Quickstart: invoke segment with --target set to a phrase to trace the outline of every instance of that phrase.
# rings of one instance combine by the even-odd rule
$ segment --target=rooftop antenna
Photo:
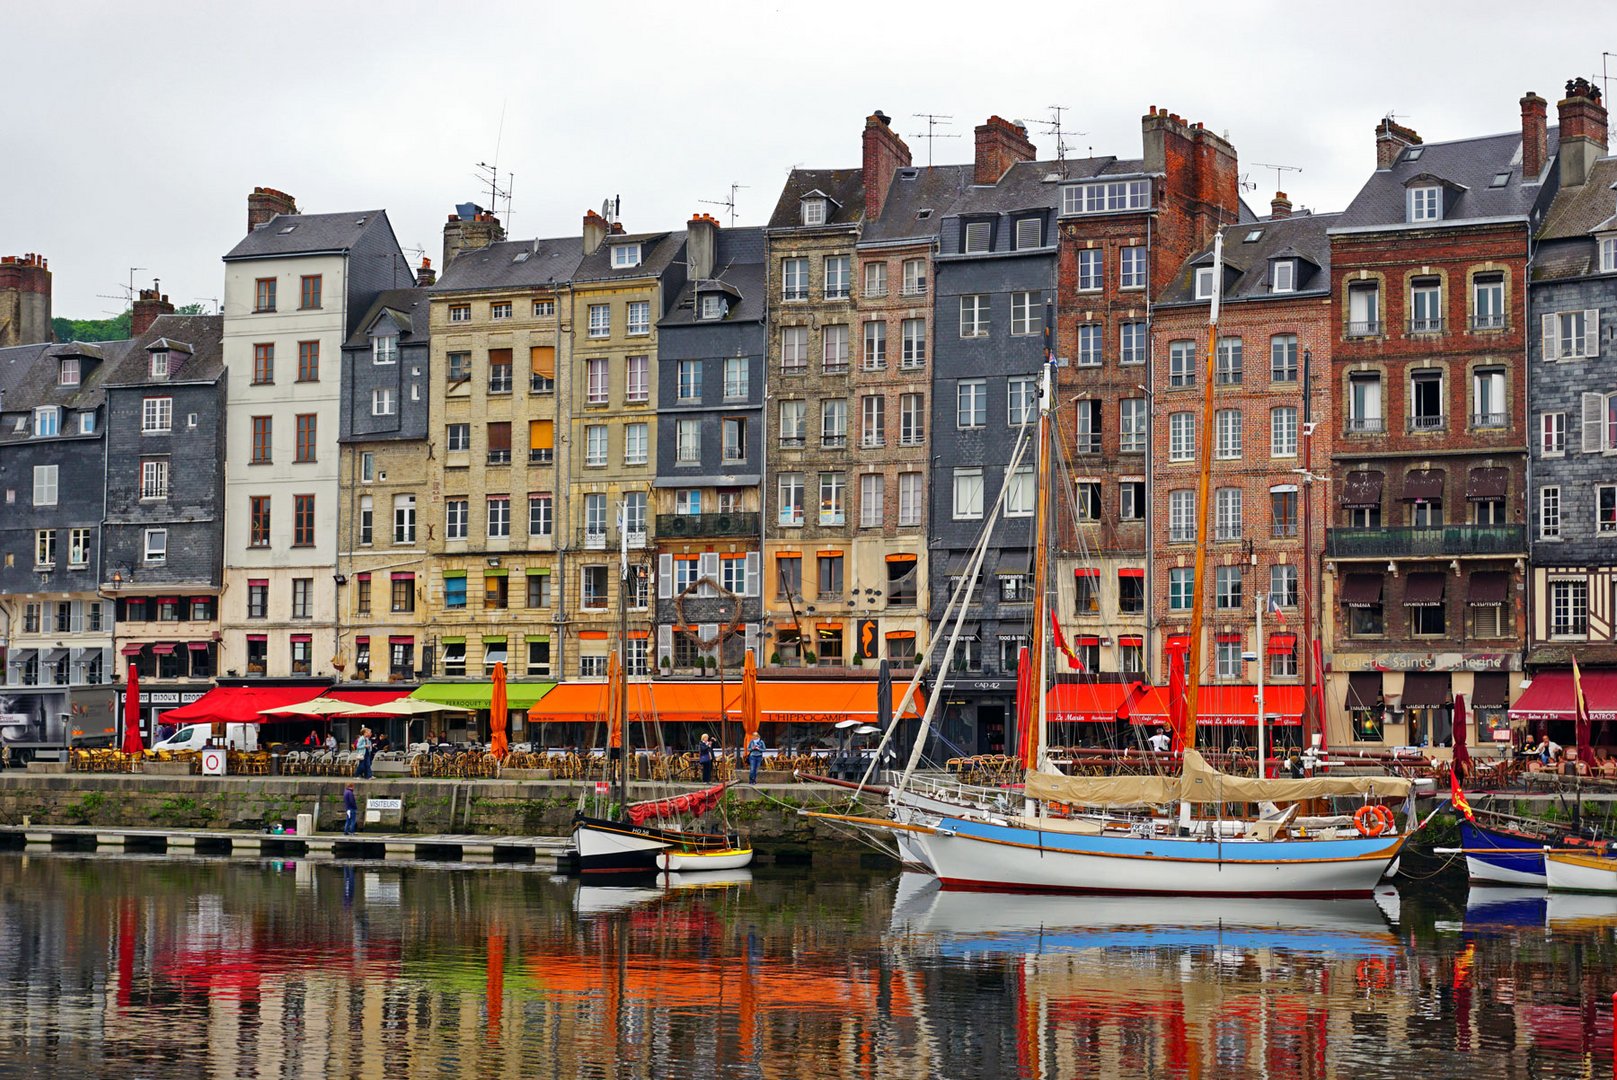
[[[1602,71],[1601,75],[1602,87],[1602,99],[1610,99],[1610,82],[1612,78],[1608,73],[1608,59],[1617,58],[1617,53],[1603,51],[1601,55],[1602,59]],[[1610,125],[1609,132],[1617,132],[1617,124]]]
[[[696,200],[702,204],[720,206],[726,208],[728,214],[730,227],[734,227],[736,222],[737,192],[749,186],[736,182],[732,182],[729,187],[729,195],[727,200]]]
[[[1084,135],[1089,133],[1082,131],[1071,131],[1063,129],[1063,114],[1069,108],[1061,105],[1049,105],[1050,119],[1032,121],[1043,129],[1043,134],[1056,136],[1056,154],[1058,162],[1064,162],[1067,147],[1064,136],[1073,135]]]
[[[1276,192],[1285,190],[1283,179],[1283,172],[1302,172],[1301,167],[1294,167],[1285,165],[1253,162],[1256,167],[1275,170],[1276,174],[1275,188]]]
[[[129,267],[129,279],[127,284],[120,283],[117,287],[124,291],[122,295],[110,294],[97,294],[97,298],[118,300],[122,301],[126,309],[131,307],[137,294],[133,276],[138,272],[149,268],[139,267]],[[108,311],[107,314],[114,315],[120,315],[124,309],[116,311]]]
[[[1250,173],[1242,173],[1239,178],[1238,185],[1239,189],[1244,192],[1255,191],[1259,185],[1254,181],[1250,180]]]
[[[498,162],[503,141],[503,126],[506,110],[506,101],[502,99],[502,106],[499,123],[497,129],[496,146],[492,162],[477,162],[478,180],[487,184],[489,192],[489,209],[491,213],[499,214],[499,200],[503,198],[506,203],[505,218],[509,225],[511,190],[515,175],[508,171],[506,186],[502,189],[498,182]]]
[[[220,313],[220,301],[218,298],[204,297],[194,297],[193,302],[201,303],[205,302],[212,305],[212,311],[204,313],[207,314],[216,315]]]
[[[941,122],[952,121],[953,115],[939,114],[921,113],[923,114],[912,114],[915,118],[927,120],[927,129],[925,133],[916,133],[913,137],[926,139],[928,148],[927,164],[930,168],[933,163],[934,140],[938,138],[960,138],[959,133],[937,133],[936,128],[940,126],[952,126]]]

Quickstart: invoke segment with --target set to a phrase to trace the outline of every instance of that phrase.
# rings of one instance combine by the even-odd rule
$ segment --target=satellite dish
[[[855,719],[846,719],[837,723],[833,726],[840,731],[860,725],[862,722]]]
[[[603,200],[600,213],[602,217],[610,220],[612,215],[612,199],[609,197]]]
[[[477,216],[481,209],[477,204],[469,202],[466,203],[456,204],[456,211],[459,218],[463,220],[471,220]]]

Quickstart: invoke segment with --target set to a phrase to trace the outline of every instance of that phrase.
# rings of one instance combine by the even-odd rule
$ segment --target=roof
[[[763,321],[766,313],[766,287],[763,228],[758,227],[718,229],[713,276],[700,282],[688,282],[682,287],[661,326],[716,325]],[[693,297],[699,292],[721,291],[731,298],[729,312],[721,322],[697,319]]]
[[[223,375],[222,333],[223,318],[216,315],[186,315],[166,314],[157,318],[144,334],[127,342],[124,354],[114,362],[108,363],[103,383],[109,387],[153,384],[150,374],[149,353],[153,347],[167,343],[172,351],[181,351],[188,354],[176,364],[171,357],[169,379],[155,381],[168,383],[215,382]]]
[[[1060,209],[1062,204],[1062,186],[1067,183],[1110,177],[1143,176],[1143,160],[1102,156],[1052,161],[1028,161],[1015,163],[997,183],[990,185],[968,185],[953,211],[957,215],[1008,212],[1035,208]]]
[[[461,251],[448,265],[429,291],[433,294],[480,290],[546,287],[571,281],[582,258],[582,236],[570,237],[499,242],[480,249]]]
[[[866,222],[861,241],[861,245],[913,240],[923,241],[936,237],[940,232],[942,221],[971,184],[974,169],[972,165],[923,166],[898,169],[889,185],[880,215],[875,220]],[[930,211],[924,218],[917,215]]]
[[[1443,221],[1490,219],[1528,216],[1542,191],[1538,178],[1521,176],[1522,135],[1518,131],[1405,148],[1388,168],[1375,171],[1343,213],[1338,228],[1406,225],[1406,184],[1422,176],[1435,178],[1450,186],[1452,195],[1444,211]],[[1558,128],[1548,128],[1546,159],[1552,169],[1558,145]],[[1508,172],[1508,180],[1501,186],[1492,186],[1497,175]]]
[[[1226,276],[1223,298],[1224,303],[1268,299],[1288,299],[1299,296],[1328,295],[1330,290],[1328,230],[1340,222],[1340,212],[1326,213],[1297,213],[1279,219],[1269,218],[1222,227]],[[1206,300],[1194,299],[1194,268],[1210,264],[1213,246],[1211,242],[1187,260],[1156,302],[1158,306],[1174,304],[1207,304]],[[1288,293],[1273,293],[1270,288],[1270,260],[1278,258],[1301,259],[1319,269],[1307,274],[1308,267],[1300,267],[1295,291]]]
[[[845,169],[791,169],[767,226],[769,230],[837,228],[860,224],[864,215],[863,168]],[[801,221],[801,201],[805,196],[817,192],[832,200],[825,223],[819,226],[804,226]]]
[[[0,409],[7,413],[25,412],[36,407],[55,406],[69,410],[87,410],[97,408],[103,401],[108,368],[120,361],[131,346],[130,340],[91,343],[44,343],[0,349]],[[77,385],[59,386],[59,359],[66,356],[77,356],[92,362],[81,365],[81,380]],[[23,441],[31,437],[28,433],[17,434],[8,424],[0,432],[0,442]]]
[[[1545,215],[1538,237],[1540,246],[1534,257],[1533,280],[1547,280],[1585,276],[1598,271],[1598,253],[1593,233],[1617,230],[1617,191],[1612,190],[1617,181],[1617,157],[1606,157],[1595,162],[1585,183],[1574,187],[1560,189]]]
[[[583,256],[574,275],[574,281],[595,282],[620,279],[631,280],[660,276],[679,252],[684,242],[684,233],[665,232],[625,234],[609,234],[595,252]],[[638,242],[642,247],[640,264],[632,267],[614,268],[612,264],[612,248]]]
[[[379,294],[357,325],[355,331],[345,344],[345,348],[370,348],[369,331],[384,312],[390,312],[401,329],[401,344],[425,343],[429,334],[429,290],[421,286],[401,289],[387,290]]]
[[[352,249],[367,231],[379,227],[390,229],[385,210],[363,210],[328,214],[280,214],[248,234],[223,258],[227,261],[262,258],[274,258],[319,253],[346,252]]]

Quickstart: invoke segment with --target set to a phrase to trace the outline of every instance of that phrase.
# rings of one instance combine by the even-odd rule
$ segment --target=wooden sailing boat
[[[610,805],[620,809],[615,816],[591,816],[581,808],[575,812],[573,834],[577,867],[580,873],[646,874],[660,871],[729,870],[746,866],[752,861],[753,850],[737,834],[697,832],[663,827],[657,821],[699,816],[717,806],[729,784],[721,783],[699,791],[636,803],[628,803],[630,749],[625,736],[628,728],[628,673],[622,655],[627,634],[627,598],[632,572],[627,553],[627,530],[622,507],[619,516],[620,553],[619,630],[609,657],[607,687],[608,748],[607,761]]]

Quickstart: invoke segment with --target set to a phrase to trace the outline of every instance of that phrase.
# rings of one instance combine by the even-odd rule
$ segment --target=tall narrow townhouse
[[[722,229],[710,215],[694,215],[687,227],[685,258],[688,278],[659,324],[655,500],[656,584],[656,664],[663,675],[695,673],[709,657],[732,673],[740,670],[746,648],[756,648],[761,617],[760,516],[764,460],[763,411],[767,314],[762,228]]]
[[[1215,291],[1222,297],[1212,393],[1214,433],[1210,488],[1214,514],[1209,530],[1203,597],[1204,622],[1199,710],[1205,741],[1251,743],[1256,722],[1255,663],[1264,665],[1265,703],[1276,745],[1299,745],[1311,659],[1306,643],[1317,638],[1319,562],[1327,523],[1326,483],[1333,441],[1329,420],[1331,299],[1328,232],[1340,214],[1292,213],[1289,199],[1278,193],[1270,217],[1224,228],[1223,280],[1215,280],[1211,244],[1191,257],[1157,298],[1152,315],[1153,363],[1148,398],[1153,404],[1151,602],[1154,650],[1166,682],[1169,649],[1187,646],[1194,591],[1196,523],[1210,300]],[[1263,639],[1258,640],[1257,604],[1264,604]]]
[[[433,566],[426,601],[425,638],[438,657],[427,674],[466,683],[438,698],[470,708],[487,708],[493,664],[503,661],[513,679],[548,679],[559,673],[560,605],[558,580],[558,506],[565,493],[564,455],[557,453],[557,426],[565,432],[567,412],[558,384],[569,354],[570,281],[581,257],[578,238],[501,241],[495,233],[469,234],[454,220],[445,229],[445,270],[431,291],[431,368],[436,385],[430,396],[428,495],[422,525]],[[512,691],[512,706],[520,732],[530,691]]]
[[[340,350],[380,291],[409,286],[413,277],[384,210],[300,215],[290,195],[259,187],[248,198],[248,234],[225,256],[224,347],[228,393],[225,501],[226,505],[223,674],[228,678],[330,679],[350,662],[338,642],[337,571],[339,482]]]
[[[930,617],[935,624],[966,573],[969,555],[1003,486],[1007,505],[987,554],[950,671],[940,674],[944,704],[942,736],[954,753],[1003,752],[1011,743],[1018,655],[1032,633],[1032,529],[1036,500],[1038,403],[1047,306],[1054,302],[1057,263],[1054,234],[1062,197],[1056,162],[1038,162],[1022,128],[994,119],[980,126],[971,184],[944,214],[935,266],[935,324],[931,414],[930,543]],[[1016,444],[1025,435],[1032,442],[1016,473],[1007,477]]]
[[[100,533],[104,514],[106,379],[132,345],[128,342],[20,345],[0,350],[0,606],[0,648],[4,653],[5,682],[0,688],[0,738],[22,757],[44,745],[60,746],[71,732],[100,736],[111,727],[112,681],[118,677],[114,660],[112,610],[98,590],[105,578]]]
[[[1545,728],[1564,745],[1575,745],[1575,708],[1569,668],[1575,655],[1582,671],[1590,713],[1605,720],[1617,713],[1617,696],[1609,672],[1617,662],[1617,390],[1617,241],[1617,158],[1607,156],[1607,113],[1597,88],[1582,79],[1572,81],[1559,105],[1557,172],[1559,189],[1539,231],[1530,287],[1528,394],[1532,495],[1530,612],[1526,659],[1532,682],[1515,703],[1510,715],[1537,733]],[[1509,738],[1507,723],[1495,726]]]
[[[336,634],[339,673],[358,681],[413,682],[434,663],[427,632],[425,595],[430,581],[426,526],[431,460],[428,453],[430,397],[443,383],[434,377],[430,356],[429,265],[417,287],[385,290],[373,300],[342,348],[341,359],[339,506],[336,578],[338,600]]]
[[[657,443],[657,375],[651,370],[658,348],[658,325],[686,281],[681,233],[628,234],[592,211],[584,218],[583,257],[573,278],[569,412],[567,533],[558,603],[564,604],[568,676],[590,679],[605,676],[611,642],[619,626],[619,552],[626,543],[631,561],[630,595],[624,598],[634,633],[625,643],[624,662],[631,676],[650,674],[652,499],[657,470],[651,447]]]
[[[1484,721],[1509,704],[1511,672],[1521,669],[1526,575],[1526,275],[1531,234],[1555,190],[1542,99],[1528,95],[1520,131],[1432,144],[1388,119],[1376,128],[1377,169],[1329,232],[1333,296],[1332,395],[1333,399],[1332,524],[1326,536],[1327,632],[1333,635],[1326,692],[1333,745],[1443,744],[1451,738],[1452,698],[1463,693]]]
[[[1083,663],[1082,679],[1131,681],[1145,675],[1166,679],[1148,646],[1149,476],[1152,303],[1191,254],[1210,242],[1215,229],[1252,216],[1239,201],[1236,153],[1228,142],[1199,125],[1154,107],[1141,120],[1142,157],[1134,159],[1094,158],[1057,164],[1054,171],[1060,185],[1057,351],[1067,362],[1056,372],[1060,425],[1070,441],[1077,498],[1057,562],[1058,610],[1077,640],[1073,647]],[[1017,243],[1052,242],[1033,234],[1031,220]]]
[[[106,374],[107,462],[100,590],[116,610],[119,682],[131,663],[138,670],[143,735],[150,741],[163,711],[194,701],[210,690],[219,671],[221,628],[219,610],[223,568],[226,416],[221,317],[165,314],[153,321],[140,318],[141,305],[137,302],[134,341]]]

